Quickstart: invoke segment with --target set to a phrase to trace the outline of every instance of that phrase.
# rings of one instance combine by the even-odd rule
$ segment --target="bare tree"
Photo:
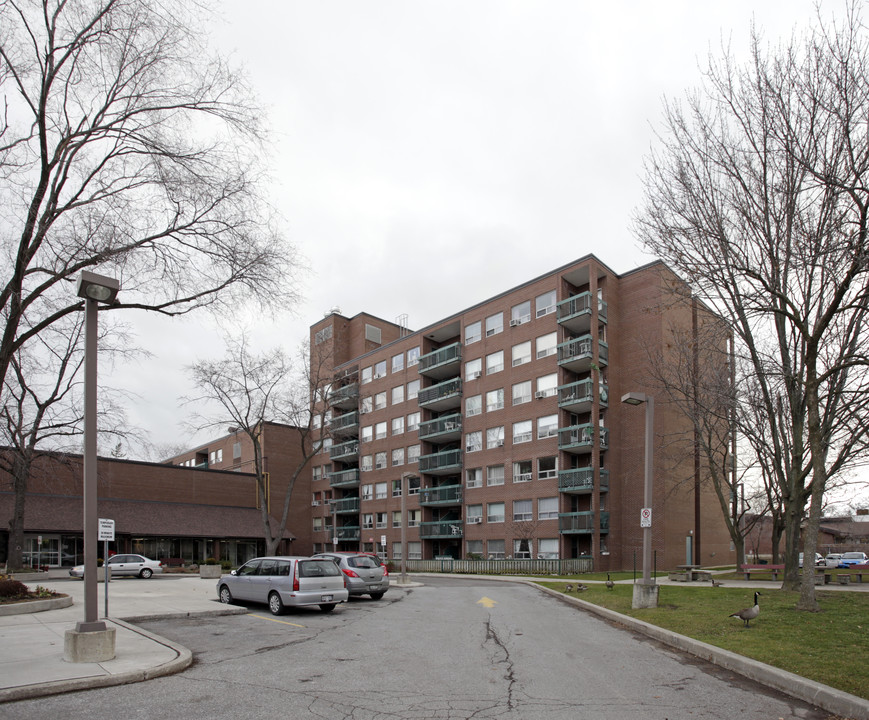
[[[16,351],[60,319],[83,308],[72,286],[82,269],[95,268],[119,276],[123,292],[118,307],[144,309],[174,315],[217,304],[226,309],[249,299],[285,306],[292,295],[287,283],[295,261],[290,247],[273,226],[273,213],[262,198],[260,146],[265,136],[260,111],[237,74],[203,45],[204,6],[196,3],[155,3],[148,0],[6,0],[0,4],[0,204],[5,210],[0,236],[0,314],[5,322],[0,339],[0,387]]]
[[[785,532],[785,588],[800,589],[799,609],[817,610],[812,573],[800,577],[797,560],[801,526],[808,503],[804,552],[813,558],[824,493],[830,479],[865,456],[869,434],[869,383],[866,329],[869,282],[869,47],[856,2],[850,5],[844,21],[818,26],[781,49],[766,52],[757,32],[752,31],[752,61],[744,68],[725,50],[720,61],[711,58],[702,87],[681,103],[666,103],[659,149],[648,158],[645,205],[634,225],[646,248],[663,259],[691,284],[693,292],[727,321],[736,341],[736,353],[749,361],[769,447],[760,449],[782,498]]]

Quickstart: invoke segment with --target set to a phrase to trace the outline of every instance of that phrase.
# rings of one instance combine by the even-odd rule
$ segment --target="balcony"
[[[339,542],[342,541],[359,541],[361,536],[360,526],[343,526],[336,528],[335,534]]]
[[[460,505],[462,502],[462,485],[448,485],[429,488],[422,488],[419,493],[419,503],[424,506],[447,505]]]
[[[565,409],[577,414],[591,412],[593,401],[593,380],[589,378],[584,380],[557,387],[559,408]],[[603,408],[608,406],[608,386],[602,382],[599,386],[600,394],[600,404]]]
[[[461,538],[463,534],[462,520],[441,520],[443,521],[425,522],[421,522],[419,525],[421,539],[449,538]]]
[[[461,343],[455,343],[420,356],[418,366],[418,370],[421,375],[440,380],[460,375],[461,361]]]
[[[336,417],[332,418],[330,427],[333,437],[342,437],[358,435],[359,423],[359,417],[358,412],[354,411],[343,414]]]
[[[572,426],[558,430],[559,443],[559,450],[574,454],[583,454],[592,452],[594,445],[594,425],[589,423],[581,425]],[[606,450],[608,446],[608,428],[599,428],[600,434],[600,443],[599,447],[601,451]]]
[[[558,471],[558,488],[559,492],[574,494],[583,494],[592,492],[593,488],[593,478],[594,472],[592,466]],[[609,471],[605,469],[600,469],[600,492],[607,492],[609,488]]]
[[[461,439],[462,429],[462,414],[456,413],[423,422],[418,426],[419,438],[425,440],[431,440],[435,442],[443,442]]]
[[[455,473],[461,470],[463,453],[461,449],[454,449],[440,452],[419,457],[419,472],[436,475],[445,475]]]
[[[330,393],[327,399],[328,404],[334,408],[339,408],[348,410],[355,409],[358,404],[359,392],[359,386],[356,382],[333,389]]]
[[[584,334],[590,332],[592,319],[593,297],[591,293],[585,292],[559,302],[556,307],[558,323],[575,334]],[[598,318],[600,322],[607,322],[607,304],[599,299],[598,304]]]
[[[355,440],[334,445],[330,449],[330,459],[343,462],[350,462],[358,460],[358,451],[359,445],[358,441]]]
[[[583,511],[585,512],[563,513],[559,513],[559,532],[562,534],[592,534],[595,529],[595,511]],[[600,514],[600,529],[601,533],[608,533],[609,527],[609,512],[603,510]]]
[[[427,408],[438,412],[449,409],[461,408],[462,384],[460,377],[451,379],[420,390],[417,400],[419,406]]]
[[[359,512],[360,500],[358,497],[352,497],[332,501],[330,508],[337,514],[354,514]]]
[[[358,487],[360,483],[360,472],[358,468],[351,469],[329,473],[330,487],[337,488],[351,488]]]
[[[585,373],[589,372],[593,363],[593,339],[589,334],[571,339],[557,346],[558,360],[558,365],[576,373]],[[608,348],[606,343],[598,341],[598,357],[599,365],[608,365]]]

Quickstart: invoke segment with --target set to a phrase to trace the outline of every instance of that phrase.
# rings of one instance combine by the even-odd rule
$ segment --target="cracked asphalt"
[[[445,578],[427,579],[424,586],[408,590],[392,588],[381,601],[364,599],[344,605],[327,615],[305,609],[277,617],[254,605],[248,615],[148,622],[143,627],[184,645],[194,651],[194,664],[183,673],[138,684],[10,703],[3,707],[3,720],[34,719],[59,714],[70,720],[117,716],[158,720],[283,717],[295,720],[349,718],[353,720],[507,718],[562,720],[582,718],[692,720],[729,717],[820,720],[829,717],[826,713],[613,625],[525,585]]]

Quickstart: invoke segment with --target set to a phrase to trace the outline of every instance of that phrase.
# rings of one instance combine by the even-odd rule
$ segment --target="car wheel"
[[[320,604],[319,607],[322,613],[328,613],[333,611],[336,605],[334,603],[332,604]]]
[[[271,592],[268,598],[268,605],[270,610],[273,615],[281,615],[284,610],[284,606],[279,594],[276,592]]]
[[[233,598],[231,593],[229,589],[226,585],[220,586],[219,595],[219,599],[221,603],[228,604],[232,603]]]
[[[140,572],[140,577],[145,579],[149,579],[153,574],[152,570],[148,568],[143,568]]]
[[[381,599],[384,595],[384,593],[382,592],[378,592],[376,593],[371,593],[370,596],[373,600],[377,600]]]

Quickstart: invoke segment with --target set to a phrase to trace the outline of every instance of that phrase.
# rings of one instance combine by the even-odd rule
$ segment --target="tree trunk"
[[[800,504],[795,502],[789,502],[784,514],[785,558],[785,572],[783,576],[782,590],[796,591],[800,590],[800,579],[797,559],[800,545],[800,529],[801,521]]]
[[[27,483],[30,463],[24,458],[17,454],[13,460],[12,474],[14,498],[13,515],[9,522],[10,533],[7,560],[7,571],[23,570],[24,520]]]
[[[803,568],[800,586],[800,596],[796,606],[797,610],[816,612],[820,610],[815,594],[814,575],[814,561],[817,544],[818,531],[823,503],[823,487],[825,483],[812,481],[812,488],[810,509],[804,536],[805,540],[803,551]]]

